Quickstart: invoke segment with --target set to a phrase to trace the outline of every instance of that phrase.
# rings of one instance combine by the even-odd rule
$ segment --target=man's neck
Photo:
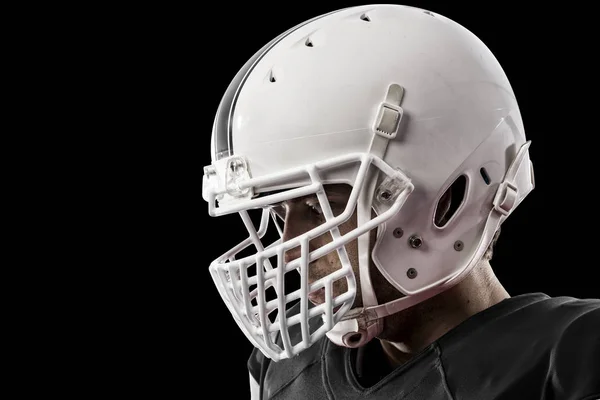
[[[488,261],[479,263],[468,276],[455,286],[421,303],[390,317],[386,318],[385,325],[391,325],[384,336],[380,338],[383,349],[393,367],[400,365],[408,361],[416,354],[470,317],[510,297],[493,272]]]

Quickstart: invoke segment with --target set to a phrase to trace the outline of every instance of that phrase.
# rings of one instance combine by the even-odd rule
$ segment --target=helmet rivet
[[[459,240],[454,243],[454,249],[457,251],[461,251],[464,247],[464,245],[462,241]]]
[[[413,248],[418,248],[422,246],[423,242],[422,238],[420,236],[416,235],[412,235],[409,239],[409,245]]]
[[[408,278],[413,279],[417,276],[417,272],[415,268],[411,268],[407,270],[407,274]]]
[[[404,232],[403,231],[402,229],[398,227],[399,228],[395,228],[393,232],[394,237],[399,238],[401,238],[402,237]]]

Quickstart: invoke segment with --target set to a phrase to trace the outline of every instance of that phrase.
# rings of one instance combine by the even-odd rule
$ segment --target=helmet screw
[[[394,237],[399,238],[401,238],[402,237],[404,232],[403,231],[402,229],[398,227],[399,228],[395,228],[393,232]]]
[[[409,239],[409,244],[411,247],[416,249],[417,248],[421,247],[423,243],[423,241],[421,237],[417,235],[412,235]]]
[[[457,251],[461,251],[464,247],[464,245],[462,241],[459,240],[454,243],[454,249]]]
[[[391,192],[388,190],[383,190],[380,194],[380,198],[385,201],[389,201],[392,196]]]
[[[413,279],[417,276],[417,272],[415,268],[409,268],[407,272],[407,274],[408,278]]]

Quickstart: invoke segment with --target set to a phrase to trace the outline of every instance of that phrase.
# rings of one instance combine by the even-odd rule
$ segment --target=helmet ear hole
[[[441,228],[445,227],[461,206],[465,199],[467,184],[467,180],[465,175],[461,175],[450,185],[438,201],[434,216],[434,223],[436,227]]]

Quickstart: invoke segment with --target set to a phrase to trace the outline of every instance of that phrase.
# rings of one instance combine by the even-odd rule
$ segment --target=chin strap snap
[[[340,346],[352,348],[361,347],[380,334],[383,327],[382,320],[378,318],[376,314],[368,312],[368,309],[360,308],[352,310],[345,316],[343,320],[337,323],[332,330],[327,333],[327,337],[334,343]]]

